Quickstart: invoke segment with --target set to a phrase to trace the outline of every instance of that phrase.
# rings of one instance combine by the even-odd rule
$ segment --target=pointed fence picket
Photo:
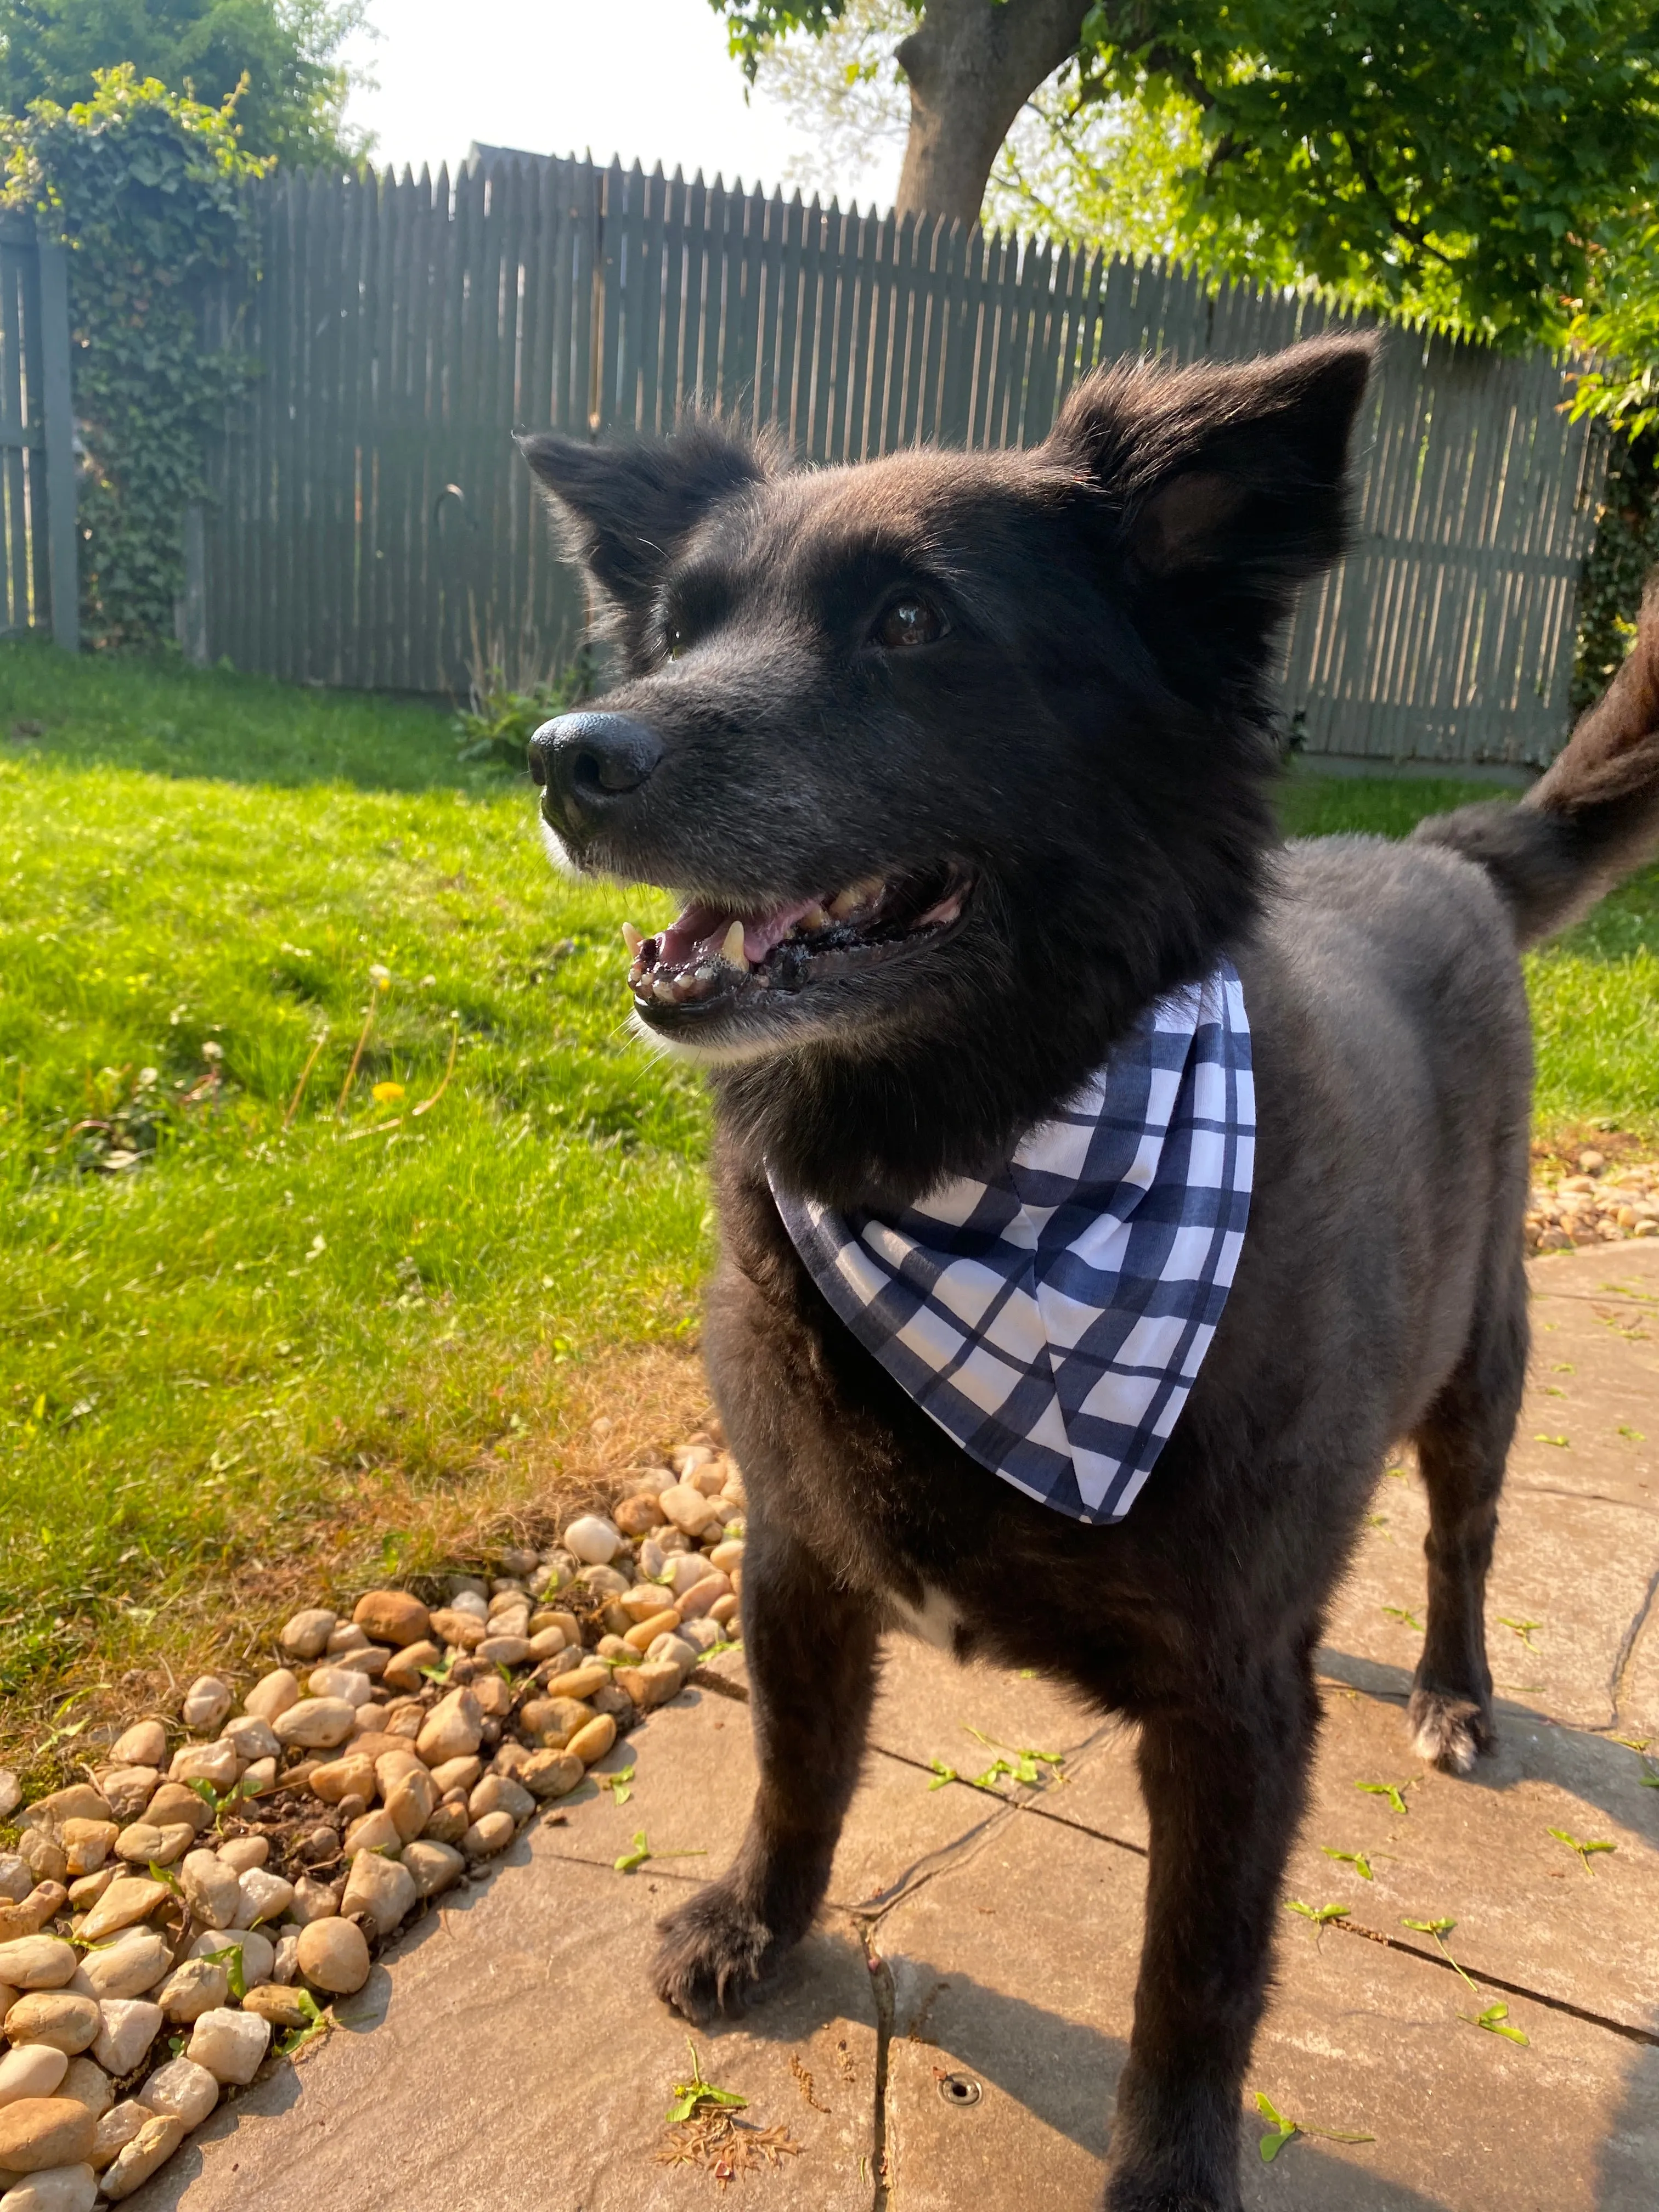
[[[247,346],[261,371],[215,445],[202,557],[208,655],[295,681],[456,695],[487,664],[521,683],[568,659],[590,619],[582,586],[559,555],[513,439],[549,427],[578,437],[662,435],[694,406],[771,438],[803,465],[854,463],[920,443],[984,448],[1039,443],[1079,377],[1121,357],[1247,358],[1348,320],[1312,296],[1207,285],[1176,264],[1132,262],[927,219],[887,216],[617,165],[491,155],[454,174],[280,175],[255,184],[260,271],[215,305],[220,338]],[[1406,329],[1389,331],[1359,433],[1356,542],[1346,562],[1306,592],[1285,643],[1285,709],[1295,740],[1310,752],[1401,759],[1543,763],[1566,732],[1577,578],[1594,532],[1602,461],[1596,441],[1563,413],[1564,369],[1547,356],[1502,356]]]

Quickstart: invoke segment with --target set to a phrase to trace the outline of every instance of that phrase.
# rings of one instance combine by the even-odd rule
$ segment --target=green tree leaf
[[[131,64],[138,77],[157,79],[175,95],[187,94],[215,109],[233,98],[244,148],[251,154],[311,165],[348,163],[363,149],[343,120],[352,75],[341,58],[348,39],[366,20],[364,0],[0,0],[0,110],[21,117],[37,99],[69,106],[93,98],[97,72]],[[164,148],[146,149],[134,165],[135,179],[149,185],[164,185],[170,169]]]

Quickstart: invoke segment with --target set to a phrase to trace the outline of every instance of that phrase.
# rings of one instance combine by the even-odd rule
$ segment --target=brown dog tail
[[[1587,913],[1617,882],[1659,853],[1659,578],[1648,585],[1632,649],[1603,697],[1581,717],[1565,750],[1518,804],[1482,803],[1425,820],[1413,835],[1422,842],[1449,846],[1486,867],[1512,912],[1518,945],[1525,947],[1559,931]]]

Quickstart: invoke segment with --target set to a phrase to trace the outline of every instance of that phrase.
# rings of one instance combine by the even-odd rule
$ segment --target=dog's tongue
[[[757,915],[737,915],[730,910],[693,899],[658,939],[658,961],[665,967],[679,967],[719,957],[734,921],[742,923],[744,958],[751,964],[761,961],[802,916],[819,902],[809,897]]]

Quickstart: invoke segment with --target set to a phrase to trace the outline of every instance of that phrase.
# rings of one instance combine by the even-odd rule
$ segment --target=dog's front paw
[[[1241,2212],[1242,2202],[1236,2187],[1224,2195],[1195,2195],[1183,2184],[1121,2174],[1109,2181],[1102,2204],[1102,2212]]]
[[[653,1980],[657,1995],[695,2024],[703,2026],[720,2014],[738,2015],[765,1996],[778,1978],[789,1947],[780,1942],[762,1919],[723,1882],[711,1884],[660,1923],[663,1940],[653,1967]]]
[[[1495,1735],[1489,1705],[1466,1694],[1420,1686],[1413,1689],[1407,1706],[1407,1723],[1415,1753],[1426,1763],[1460,1775],[1471,1771],[1479,1755],[1493,1748]]]

